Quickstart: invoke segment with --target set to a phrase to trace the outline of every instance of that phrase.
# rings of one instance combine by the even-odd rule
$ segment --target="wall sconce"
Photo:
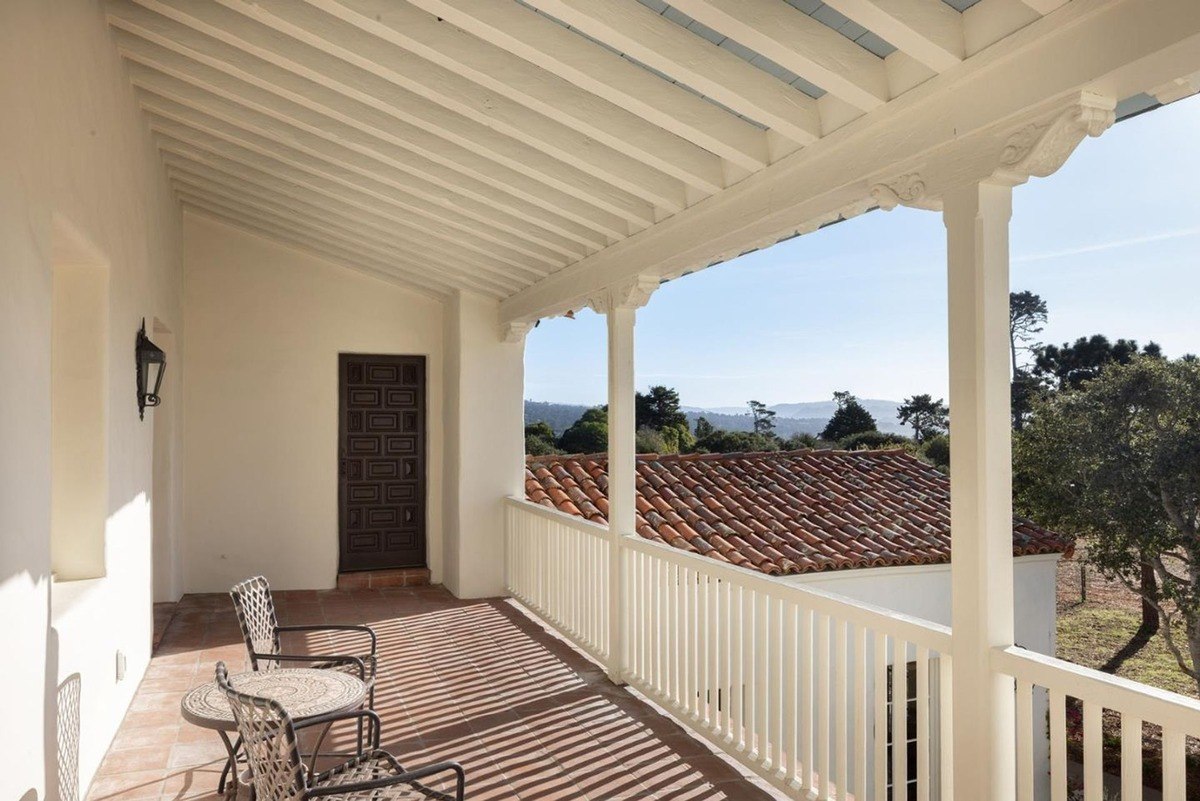
[[[144,408],[158,406],[161,401],[159,394],[166,362],[164,351],[153,343],[146,335],[144,317],[137,337],[136,348],[137,387],[139,419],[144,419]],[[157,364],[156,376],[153,385],[153,390],[149,390],[151,369]]]

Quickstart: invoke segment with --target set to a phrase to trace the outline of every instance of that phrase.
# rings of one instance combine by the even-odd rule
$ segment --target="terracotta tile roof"
[[[668,456],[642,455],[637,456],[637,533],[646,538],[770,574],[792,574],[852,568],[945,563],[950,555],[949,480],[942,472],[901,449],[866,451],[829,451],[807,450],[773,453],[701,454]],[[527,500],[606,524],[607,456],[597,455],[527,456],[525,488]],[[1067,541],[1027,520],[1014,519],[1014,555],[1059,553],[1069,550]]]

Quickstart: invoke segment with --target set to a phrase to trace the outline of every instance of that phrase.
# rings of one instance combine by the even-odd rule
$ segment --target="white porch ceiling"
[[[505,300],[703,202],[865,116],[876,114],[915,88],[1066,4],[1065,0],[582,0],[111,0],[107,14],[178,199],[187,207],[437,296],[461,288]]]

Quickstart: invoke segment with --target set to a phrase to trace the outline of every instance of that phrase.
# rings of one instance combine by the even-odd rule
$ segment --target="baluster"
[[[709,731],[715,733],[718,728],[717,693],[719,687],[716,660],[719,648],[718,641],[718,623],[717,610],[718,587],[716,578],[710,575],[705,579],[706,623],[706,679],[704,684],[707,693],[706,700],[707,705],[705,722]]]
[[[742,751],[745,747],[745,737],[743,725],[744,679],[746,622],[744,599],[745,593],[741,585],[732,588],[730,629],[731,646],[730,724],[734,747]]]
[[[783,705],[781,713],[782,737],[780,743],[786,755],[786,761],[780,760],[778,776],[794,787],[798,771],[797,748],[797,733],[799,700],[797,694],[798,667],[797,662],[797,645],[798,611],[796,603],[792,601],[784,601],[782,613],[783,637]]]
[[[916,755],[917,763],[912,771],[916,778],[918,801],[929,801],[931,794],[930,748],[929,693],[929,649],[917,645],[915,649],[916,669]]]
[[[1164,726],[1162,735],[1163,785],[1162,801],[1186,801],[1186,737],[1184,732],[1171,726]]]
[[[1084,771],[1085,801],[1103,801],[1103,782],[1102,705],[1090,700],[1083,703],[1084,751]]]
[[[722,735],[726,744],[732,741],[732,729],[730,725],[731,685],[730,656],[733,646],[730,629],[731,625],[731,585],[727,579],[723,579],[718,584],[718,647],[716,656],[717,672],[718,733]]]
[[[1051,801],[1067,801],[1067,772],[1065,695],[1061,690],[1050,689],[1049,694],[1050,739],[1051,751]]]
[[[814,727],[813,722],[813,665],[814,659],[813,648],[812,609],[800,608],[800,674],[799,683],[801,714],[800,741],[798,761],[800,765],[800,788],[806,790],[812,787],[812,776],[814,767],[813,752]]]
[[[752,754],[756,760],[765,766],[769,764],[769,704],[778,702],[771,697],[770,668],[772,653],[770,614],[770,597],[762,591],[755,593],[755,672],[753,682],[755,689],[754,725],[752,730],[754,734]]]
[[[1029,681],[1018,679],[1016,683],[1016,731],[1017,795],[1018,801],[1033,801],[1033,698],[1032,685]]]
[[[893,637],[892,676],[892,781],[894,798],[907,798],[908,769],[907,762],[907,695],[907,642],[897,637]]]
[[[681,579],[679,566],[670,563],[668,577],[668,598],[669,602],[668,613],[669,648],[668,653],[669,663],[667,700],[678,709],[680,704],[679,677],[680,658],[679,617],[680,585]]]
[[[873,717],[874,735],[874,801],[886,801],[887,791],[887,741],[888,727],[887,704],[888,681],[887,670],[887,635],[876,631],[873,652],[873,660],[875,671],[873,686],[874,696],[874,713]]]
[[[938,750],[939,768],[939,797],[943,799],[953,799],[954,784],[953,779],[953,691],[952,683],[953,679],[952,658],[949,653],[939,653],[939,746]]]
[[[814,614],[814,624],[816,636],[816,645],[814,651],[816,678],[814,703],[816,712],[816,732],[814,758],[818,797],[825,800],[829,795],[830,769],[830,687],[829,674],[830,670],[829,617],[822,614]]]
[[[870,641],[870,632],[865,628],[850,623],[850,638],[853,648],[852,695],[855,713],[853,746],[854,774],[853,793],[856,799],[866,799],[867,783],[867,689],[869,678],[869,665],[867,654]]]
[[[848,692],[846,622],[835,618],[833,621],[834,688],[832,696],[835,710],[833,748],[835,768],[833,778],[836,786],[837,798],[845,801],[847,797],[849,768],[847,749],[848,741],[847,710]]]
[[[696,579],[694,571],[686,568],[682,573],[684,580],[683,588],[684,626],[682,632],[683,642],[683,702],[682,707],[684,714],[694,719],[696,715],[696,686],[695,667],[698,636],[696,602]]]
[[[1121,763],[1121,800],[1126,801],[1141,801],[1143,796],[1142,787],[1143,733],[1142,720],[1124,711],[1121,716],[1121,740],[1122,744]]]

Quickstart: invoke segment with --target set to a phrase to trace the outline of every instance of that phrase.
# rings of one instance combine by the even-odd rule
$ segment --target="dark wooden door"
[[[340,392],[339,483],[340,568],[342,572],[426,565],[426,516],[425,393],[426,367],[424,356],[403,356],[340,354],[339,359]]]

